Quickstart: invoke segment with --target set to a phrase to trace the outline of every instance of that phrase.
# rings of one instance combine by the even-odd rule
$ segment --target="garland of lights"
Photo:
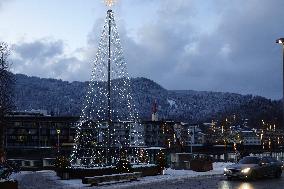
[[[144,141],[141,141],[142,135],[140,131],[142,125],[138,123],[138,113],[134,104],[133,99],[131,94],[130,77],[129,77],[118,32],[113,13],[112,11],[108,11],[100,40],[93,67],[89,88],[85,97],[85,101],[77,128],[74,142],[75,142],[71,156],[71,163],[73,164],[84,166],[101,166],[111,163],[106,159],[110,158],[112,164],[116,163],[120,159],[119,154],[121,148],[125,148],[133,146],[140,147],[144,145]],[[111,67],[110,66],[111,74],[111,88],[110,92],[111,96],[111,115],[110,120],[112,124],[112,128],[108,125],[108,107],[107,103],[108,99],[108,75],[107,73],[109,56],[108,52],[109,48],[109,43],[110,41]],[[135,151],[137,158],[141,151],[137,148]],[[134,137],[134,141],[131,141],[130,135]],[[121,131],[125,131],[125,135],[121,135]],[[111,150],[110,147],[115,149],[115,151]],[[109,28],[111,29],[109,37]]]

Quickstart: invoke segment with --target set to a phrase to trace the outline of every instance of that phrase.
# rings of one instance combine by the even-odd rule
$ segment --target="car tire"
[[[232,177],[228,176],[227,179],[229,181],[233,180],[232,179]]]
[[[275,173],[275,178],[280,178],[282,173],[282,170],[277,170]]]

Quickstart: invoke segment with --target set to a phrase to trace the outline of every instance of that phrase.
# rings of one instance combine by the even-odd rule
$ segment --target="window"
[[[23,122],[23,126],[28,127],[33,127],[35,124],[36,123],[30,122]]]
[[[47,133],[47,129],[43,128],[41,128],[40,131],[41,135],[46,135]]]
[[[269,159],[267,158],[269,157],[263,157],[261,161],[263,163],[270,163]]]
[[[256,157],[245,157],[238,162],[241,164],[258,164],[260,162],[260,158]]]
[[[29,129],[28,132],[28,134],[33,135],[37,134],[37,129]]]
[[[14,126],[18,127],[16,126],[21,126],[22,125],[21,122],[16,122],[15,121]]]
[[[271,157],[267,157],[267,159],[271,162],[277,162],[277,160],[276,159]]]
[[[56,129],[50,129],[50,135],[57,135],[57,133]]]
[[[13,129],[9,128],[8,130],[7,128],[7,134],[9,135],[14,134],[15,129]]]

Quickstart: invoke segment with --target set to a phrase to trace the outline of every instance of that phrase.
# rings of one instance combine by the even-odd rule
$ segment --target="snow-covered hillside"
[[[225,114],[234,113],[241,117],[245,117],[252,120],[273,119],[281,116],[281,101],[273,101],[260,97],[249,95],[243,95],[230,93],[212,92],[202,92],[187,90],[174,91],[165,89],[153,81],[145,78],[135,78],[131,80],[132,92],[136,106],[138,110],[140,118],[145,119],[150,119],[153,103],[157,99],[159,119],[170,119],[191,122],[207,121],[213,118],[218,118]],[[56,115],[68,115],[79,116],[88,86],[88,82],[71,82],[53,79],[42,79],[35,77],[30,77],[20,74],[16,74],[15,100],[15,104],[18,110],[45,109],[50,113]],[[125,111],[123,108],[121,112]]]

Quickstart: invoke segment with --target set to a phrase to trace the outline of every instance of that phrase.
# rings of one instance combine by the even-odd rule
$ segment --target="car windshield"
[[[260,158],[256,157],[245,157],[238,162],[241,164],[258,164],[260,162]]]
[[[278,162],[275,158],[269,157],[266,158],[271,162]]]

